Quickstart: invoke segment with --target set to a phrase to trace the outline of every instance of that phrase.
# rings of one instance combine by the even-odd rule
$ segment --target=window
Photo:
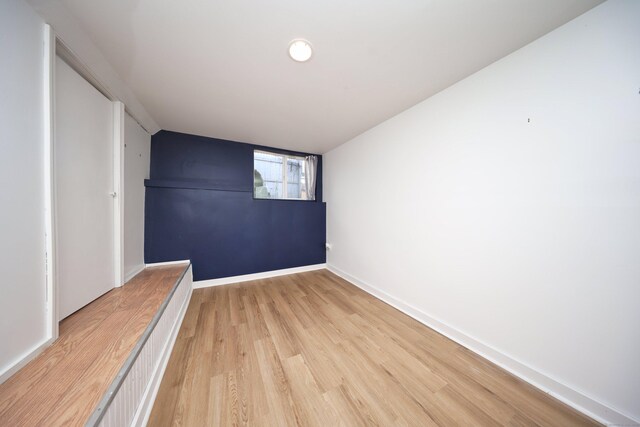
[[[258,199],[280,199],[303,200],[315,200],[314,194],[310,195],[307,189],[307,177],[308,160],[304,157],[300,157],[260,151],[255,150],[254,153],[254,197]]]

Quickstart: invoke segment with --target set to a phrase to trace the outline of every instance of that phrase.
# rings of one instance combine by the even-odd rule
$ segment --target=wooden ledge
[[[60,324],[60,336],[51,346],[0,386],[0,425],[84,424],[88,419],[111,385],[150,323],[190,264],[181,264],[146,268],[123,286],[110,291],[65,319]]]

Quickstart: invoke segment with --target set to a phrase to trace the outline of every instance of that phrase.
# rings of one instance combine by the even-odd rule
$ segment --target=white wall
[[[125,121],[124,196],[125,200],[124,207],[124,268],[125,280],[128,280],[144,267],[144,210],[145,194],[144,179],[149,179],[150,155],[150,148],[151,136],[127,114]]]
[[[44,184],[43,168],[44,162],[44,99],[43,95],[44,57],[43,45],[44,35],[44,23],[26,3],[20,0],[2,0],[0,7],[0,100],[0,278],[0,381],[6,377],[1,375],[47,340],[45,294]]]
[[[606,421],[630,422],[621,413],[640,421],[640,137],[640,1],[610,0],[531,44],[324,155],[324,189],[328,210],[329,266],[446,331],[573,404]]]
[[[2,0],[0,4],[0,54],[2,65],[0,69],[0,178],[0,278],[0,350],[0,382],[5,380],[41,348],[48,341],[46,301],[44,201],[44,29],[44,20],[24,0]],[[143,228],[143,178],[148,177],[149,157],[149,135],[128,117],[125,134],[135,148],[125,152],[125,196],[131,199],[125,209],[125,273],[142,264]],[[114,95],[126,101],[128,106],[152,130],[157,130],[157,126],[84,33],[81,28],[60,2],[29,0],[48,21],[53,23],[56,31],[100,80],[112,90]],[[142,155],[135,159],[130,157],[136,153]]]

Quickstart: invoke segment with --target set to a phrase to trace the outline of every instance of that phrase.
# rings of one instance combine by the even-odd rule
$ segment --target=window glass
[[[283,197],[283,156],[275,155],[256,151],[254,154],[254,194],[256,198],[272,198],[277,199]]]
[[[287,198],[301,199],[301,189],[302,179],[303,163],[301,159],[296,159],[288,158],[287,161],[286,178],[287,176]]]
[[[307,200],[305,168],[305,159],[301,157],[258,151],[254,151],[254,197],[262,199],[284,199]]]

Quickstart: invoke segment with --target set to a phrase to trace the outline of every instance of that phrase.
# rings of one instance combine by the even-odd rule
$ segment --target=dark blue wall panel
[[[152,136],[150,175],[151,181],[163,180],[197,182],[202,181],[213,188],[253,192],[253,151],[257,149],[302,156],[309,153],[304,153],[199,136],[166,131],[161,131]],[[318,203],[322,202],[322,156],[318,156],[318,171],[316,197]]]
[[[192,259],[195,280],[218,278],[316,264],[325,262],[326,208],[322,202],[321,159],[319,155],[317,201],[253,200],[253,152],[255,148],[294,154],[304,154],[233,142],[163,131],[152,137],[151,154],[151,179],[146,182],[145,225],[145,262],[149,263],[185,259]]]

